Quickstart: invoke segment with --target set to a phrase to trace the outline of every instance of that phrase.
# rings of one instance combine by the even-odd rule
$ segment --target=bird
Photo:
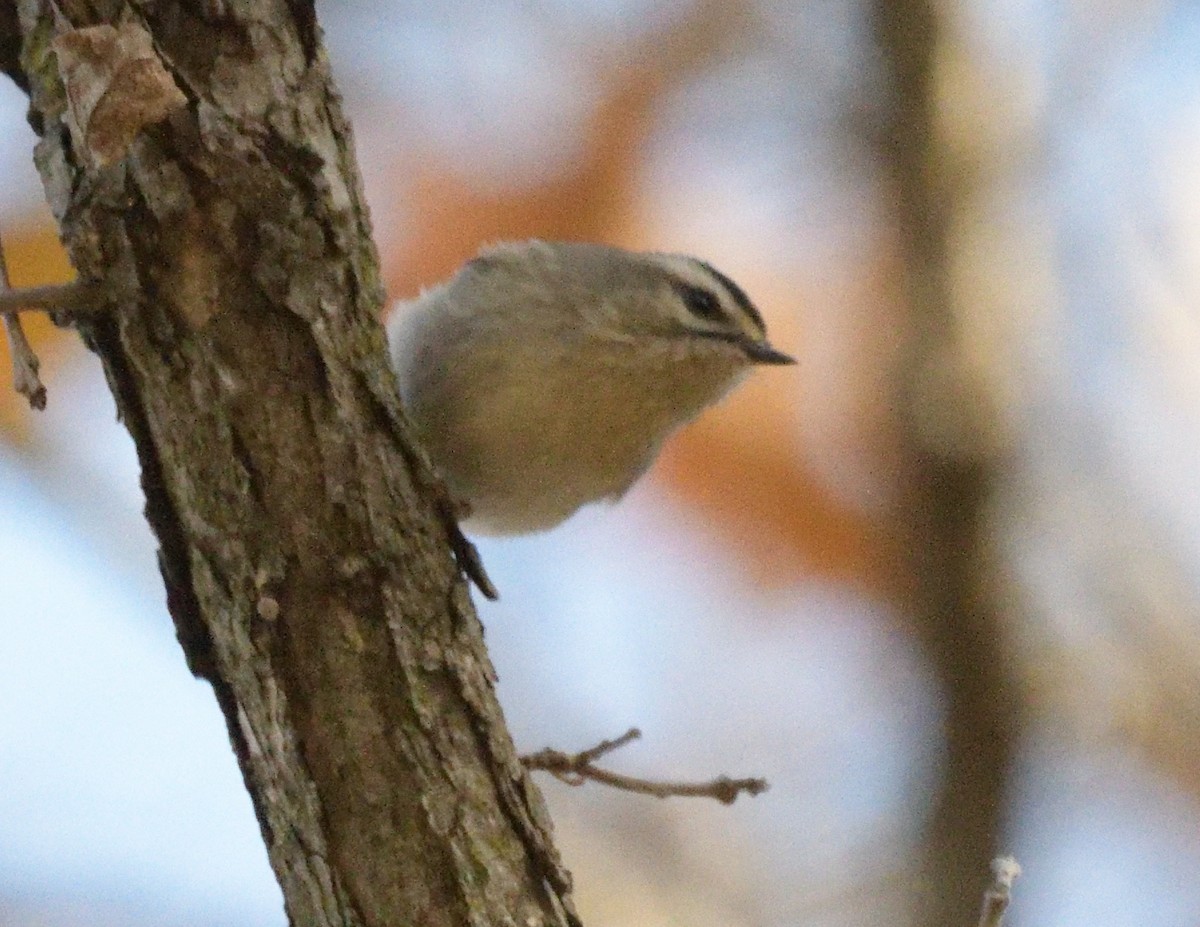
[[[620,499],[653,463],[667,437],[731,391],[756,365],[792,365],[796,360],[769,344],[763,318],[743,289],[706,261],[680,254],[632,251],[603,244],[530,240],[487,246],[446,281],[395,307],[387,322],[388,348],[403,404],[436,471],[463,512],[462,529],[476,535],[516,535],[549,530],[589,503]]]

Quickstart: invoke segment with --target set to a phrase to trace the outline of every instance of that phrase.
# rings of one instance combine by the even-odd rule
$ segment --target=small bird
[[[638,253],[599,244],[533,241],[495,245],[464,265],[451,279],[398,306],[388,322],[389,347],[403,402],[432,461],[453,497],[466,505],[465,530],[481,534],[521,534],[550,529],[590,502],[619,499],[653,463],[666,437],[729,392],[754,365],[796,363],[767,342],[763,319],[741,287],[701,259],[676,254]]]

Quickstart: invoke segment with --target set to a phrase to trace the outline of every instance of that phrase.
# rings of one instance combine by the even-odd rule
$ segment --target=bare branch
[[[991,866],[994,876],[993,882],[985,892],[979,927],[1002,927],[1004,916],[1011,900],[1011,891],[1014,880],[1021,874],[1021,867],[1012,856],[1002,856],[993,860]]]
[[[7,335],[13,370],[13,386],[16,391],[27,398],[31,407],[37,410],[44,410],[47,400],[47,391],[39,376],[40,361],[29,343],[18,315],[14,313],[3,313],[3,320]]]
[[[103,308],[101,289],[99,285],[76,280],[70,283],[0,290],[0,312],[7,313],[35,310],[50,312],[68,312],[74,314],[94,313]]]
[[[732,804],[742,792],[752,796],[760,794],[769,788],[767,781],[761,778],[748,778],[734,779],[723,775],[706,782],[696,783],[655,781],[620,774],[594,766],[595,760],[639,738],[642,733],[636,728],[632,728],[616,739],[602,741],[591,748],[572,754],[548,748],[521,758],[527,769],[546,771],[567,785],[578,786],[590,780],[622,790],[661,798],[674,797],[709,797],[726,804]]]
[[[40,363],[29,342],[16,312],[9,311],[1,313],[7,334],[13,371],[13,384],[16,391],[27,398],[31,407],[38,410],[45,409],[47,397],[45,387],[38,374]],[[0,295],[11,290],[10,283],[2,242],[0,242]]]

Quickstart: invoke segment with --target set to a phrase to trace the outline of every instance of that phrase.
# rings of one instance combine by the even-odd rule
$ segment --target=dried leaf
[[[75,146],[96,169],[122,159],[143,127],[162,121],[172,112],[185,106],[187,101],[154,49],[150,34],[138,22],[127,20],[116,26],[100,25],[68,30],[53,41],[68,102],[67,119]]]

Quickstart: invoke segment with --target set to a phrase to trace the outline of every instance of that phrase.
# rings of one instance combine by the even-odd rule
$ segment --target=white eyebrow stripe
[[[733,280],[707,262],[695,258],[695,263],[705,270],[725,289],[732,300],[755,325],[761,333],[765,334],[765,323],[760,313],[744,290]]]
[[[710,264],[700,259],[684,255],[659,253],[655,255],[666,270],[685,284],[713,289],[726,305],[735,307],[761,335],[765,335],[765,323],[759,311],[742,288],[733,280]]]

